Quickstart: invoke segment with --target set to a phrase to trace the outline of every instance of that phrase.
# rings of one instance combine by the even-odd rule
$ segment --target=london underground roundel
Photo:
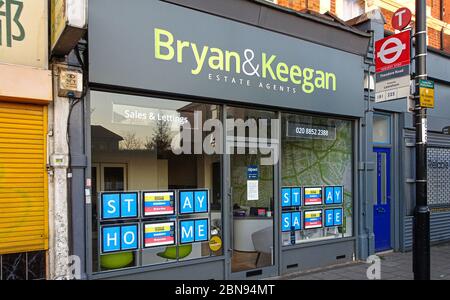
[[[376,41],[375,45],[376,57],[375,59],[376,63],[376,72],[380,72],[404,66],[410,64],[410,30],[398,34],[392,35],[386,38]]]

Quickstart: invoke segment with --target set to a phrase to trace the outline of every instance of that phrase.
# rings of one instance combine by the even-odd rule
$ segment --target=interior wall
[[[164,189],[168,188],[168,160],[158,160],[154,158],[147,152],[134,152],[131,156],[129,151],[125,151],[123,152],[113,152],[109,153],[105,152],[100,154],[93,153],[92,162],[94,164],[98,163],[102,164],[113,163],[122,163],[127,165],[127,190]]]

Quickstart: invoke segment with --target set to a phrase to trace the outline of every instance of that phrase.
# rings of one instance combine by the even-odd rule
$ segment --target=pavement
[[[337,265],[325,268],[303,272],[284,275],[278,278],[284,280],[368,280],[367,271],[370,266],[373,271],[376,263],[372,265],[363,261],[359,261],[341,265]],[[376,279],[387,280],[413,280],[412,263],[412,252],[401,253],[399,252],[389,252],[391,253],[378,254],[380,264],[379,275]],[[435,245],[431,247],[431,280],[450,280],[450,243]],[[375,274],[376,272],[371,273]]]

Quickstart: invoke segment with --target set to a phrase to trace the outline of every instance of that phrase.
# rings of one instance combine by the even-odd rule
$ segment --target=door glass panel
[[[381,114],[374,114],[373,121],[373,142],[375,143],[379,143],[388,144],[391,142],[390,131],[390,116]]]
[[[386,163],[386,153],[380,153],[380,169],[381,167],[380,182],[381,186],[380,187],[381,199],[381,203],[382,205],[386,205],[387,203],[387,182]]]
[[[249,154],[245,155],[233,155],[231,158],[231,186],[233,191],[232,195],[233,215],[233,250],[232,272],[240,271],[272,265],[273,247],[273,209],[274,205],[273,198],[273,166],[263,166],[259,164],[260,159],[260,155]],[[248,180],[247,175],[249,168],[257,169],[259,174],[258,179]]]
[[[269,125],[271,119],[275,118],[275,113],[237,108],[227,108],[227,119],[240,119],[248,122],[248,127],[244,130],[227,128],[227,140],[246,141],[233,148],[230,158],[230,175],[232,215],[232,232],[231,243],[233,251],[231,272],[238,272],[258,268],[267,267],[273,265],[274,245],[274,165],[261,163],[266,154],[261,154],[260,148],[255,148],[253,142],[258,140],[251,132],[266,131],[265,138],[274,138],[273,133],[270,133],[270,126],[261,126],[260,119],[265,119]]]

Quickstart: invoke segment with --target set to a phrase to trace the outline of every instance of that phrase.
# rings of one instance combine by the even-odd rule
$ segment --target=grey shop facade
[[[265,278],[367,257],[371,248],[362,230],[364,183],[359,162],[364,154],[366,139],[361,125],[365,117],[364,73],[368,66],[365,59],[370,39],[369,34],[334,21],[311,15],[287,11],[256,1],[240,1],[211,7],[204,1],[133,1],[133,5],[124,6],[120,0],[98,0],[90,3],[88,40],[89,58],[89,88],[83,105],[76,106],[71,124],[72,178],[72,199],[84,198],[84,203],[72,200],[72,249],[82,260],[86,279],[250,279]],[[233,126],[241,121],[248,127],[242,131]]]

